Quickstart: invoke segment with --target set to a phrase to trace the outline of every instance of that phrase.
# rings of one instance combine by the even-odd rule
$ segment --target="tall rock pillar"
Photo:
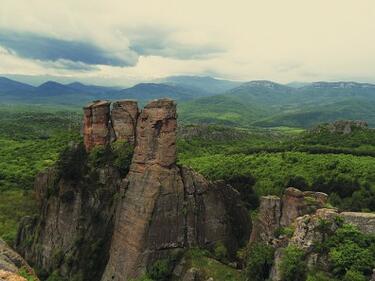
[[[176,164],[176,105],[173,101],[166,99],[152,101],[143,109],[138,118],[136,134],[137,138],[132,164],[125,181],[126,189],[125,197],[119,204],[110,254],[110,258],[102,280],[124,281],[137,276],[144,270],[152,253],[160,248],[183,247],[183,200],[184,188]]]
[[[84,109],[83,135],[84,139],[84,144],[87,151],[98,145],[104,146],[108,144],[110,140],[110,102],[106,101],[96,101],[87,105]]]

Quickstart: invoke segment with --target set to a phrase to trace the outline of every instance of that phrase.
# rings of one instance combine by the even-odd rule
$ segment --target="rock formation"
[[[135,133],[138,115],[139,113],[138,105],[136,101],[128,100],[124,100],[122,101],[118,101],[113,103],[113,107],[111,113],[111,118],[112,124],[114,131],[115,136],[115,140],[125,141],[134,144],[135,140]]]
[[[102,280],[127,280],[135,277],[142,273],[146,267],[158,259],[169,256],[171,252],[193,246],[212,247],[218,242],[223,242],[233,252],[238,246],[233,243],[237,239],[230,239],[238,235],[244,235],[248,226],[245,209],[241,208],[238,194],[228,186],[218,183],[213,184],[208,182],[202,177],[191,170],[176,166],[176,106],[172,100],[159,100],[149,103],[141,113],[138,119],[136,135],[137,139],[134,155],[130,171],[125,180],[126,190],[126,195],[119,205],[109,262]],[[237,233],[235,223],[230,223],[229,218],[236,219],[238,225],[242,225],[244,229]]]
[[[318,208],[323,208],[327,201],[327,195],[320,192],[303,192],[295,188],[290,187],[285,190],[281,200],[278,196],[265,196],[261,198],[259,213],[258,217],[255,221],[253,230],[251,234],[250,242],[260,241],[272,244],[281,242],[275,236],[275,231],[281,228],[290,226],[297,218],[304,215],[314,213]]]
[[[257,219],[255,220],[249,244],[257,242],[265,243],[274,247],[275,251],[274,260],[274,265],[270,273],[270,280],[275,281],[281,281],[281,274],[279,266],[286,246],[291,245],[303,250],[308,268],[313,270],[317,268],[324,271],[329,272],[329,264],[327,253],[322,253],[315,251],[315,246],[321,244],[327,236],[321,228],[324,221],[329,227],[332,233],[338,228],[340,220],[355,226],[363,233],[367,234],[371,234],[375,233],[375,214],[369,213],[347,212],[339,212],[335,209],[331,208],[325,208],[327,200],[327,195],[320,192],[303,192],[293,188],[287,188],[281,199],[276,196],[265,196],[261,198],[259,213]],[[292,232],[288,235],[279,230],[285,228],[289,228]]]
[[[110,103],[106,101],[96,101],[87,105],[84,109],[83,135],[84,139],[84,143],[87,150],[91,149],[97,145],[106,145],[109,143],[111,135],[110,109]]]
[[[0,280],[5,281],[26,281],[26,278],[20,276],[19,273],[21,269],[30,276],[35,276],[33,269],[32,269],[22,257],[8,246],[4,241],[0,239]],[[36,276],[34,280],[38,280]]]
[[[97,101],[84,108],[84,146],[74,146],[62,156],[56,168],[50,169],[39,175],[36,180],[35,188],[40,207],[40,215],[35,218],[25,218],[18,233],[17,248],[31,264],[50,273],[57,270],[59,274],[70,279],[87,280],[129,280],[140,275],[157,260],[185,250],[190,247],[202,247],[213,249],[219,242],[226,247],[230,256],[234,256],[241,242],[249,235],[250,225],[246,209],[242,205],[238,193],[223,182],[210,182],[190,169],[178,166],[176,162],[176,138],[177,122],[176,105],[171,99],[153,100],[140,112],[135,101],[125,101],[115,102],[111,111],[109,102]],[[134,145],[134,151],[127,176],[122,175],[113,161],[114,153],[108,145],[117,140]],[[90,152],[95,147],[102,148],[103,159],[97,159]]]
[[[359,129],[367,129],[368,125],[366,121],[358,120],[339,120],[334,122],[320,125],[312,129],[313,134],[314,133],[319,133],[323,131],[327,131],[331,133],[344,134],[344,135],[349,134],[351,134],[354,130]]]

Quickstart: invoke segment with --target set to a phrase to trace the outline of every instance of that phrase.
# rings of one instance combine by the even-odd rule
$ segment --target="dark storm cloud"
[[[121,57],[113,53],[109,50],[105,50],[91,43],[76,41],[72,41],[53,38],[42,35],[32,33],[14,32],[6,30],[0,30],[0,45],[20,57],[37,60],[46,61],[56,61],[63,60],[63,64],[72,69],[85,67],[89,68],[91,67],[86,65],[96,65],[127,66],[132,66],[136,64],[138,59],[137,55],[129,55],[128,58],[121,55]],[[80,62],[80,64],[68,63],[65,61]]]

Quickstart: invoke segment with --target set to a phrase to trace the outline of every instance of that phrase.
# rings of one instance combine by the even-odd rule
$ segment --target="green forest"
[[[284,189],[291,186],[304,190],[322,191],[329,194],[329,204],[343,210],[375,212],[375,133],[374,129],[360,128],[355,129],[349,134],[331,133],[324,124],[314,130],[287,127],[263,128],[258,127],[246,128],[229,127],[218,125],[192,125],[180,124],[178,135],[178,163],[191,167],[211,180],[223,180],[229,183],[239,191],[250,214],[255,212],[259,204],[259,198],[263,195],[281,195]],[[10,107],[2,106],[0,110],[0,193],[0,236],[9,243],[13,242],[16,236],[18,224],[21,218],[36,213],[36,208],[33,193],[33,181],[38,172],[56,163],[64,149],[73,143],[81,142],[81,114],[77,110],[61,107]],[[230,270],[215,259],[210,258],[210,254],[197,249],[189,252],[187,256],[190,263],[218,276],[218,280],[240,280],[244,276],[239,276],[237,271]],[[249,267],[256,269],[260,260],[265,263],[271,254],[264,245],[255,245],[251,255],[247,259],[246,275],[254,274]],[[320,272],[308,275],[308,280],[330,280],[319,276]],[[288,249],[288,255],[298,260],[298,252],[294,249]],[[333,245],[339,248],[335,239],[326,251],[333,251]],[[370,245],[374,245],[372,238],[363,237]],[[219,248],[216,253],[219,257],[223,255]],[[220,279],[223,274],[228,277]],[[255,271],[258,277],[262,275]],[[347,249],[337,249],[343,251]]]

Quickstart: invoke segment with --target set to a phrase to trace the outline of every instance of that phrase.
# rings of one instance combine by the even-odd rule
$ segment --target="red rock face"
[[[128,100],[121,101],[117,101],[113,103],[113,107],[111,113],[111,118],[115,136],[115,140],[120,141],[125,141],[134,144],[135,140],[135,133],[138,115],[139,114],[138,105],[136,101]]]
[[[84,107],[84,122],[83,128],[84,144],[87,151],[98,145],[103,146],[107,145],[110,140],[110,102],[104,101],[98,101],[90,104]]]

